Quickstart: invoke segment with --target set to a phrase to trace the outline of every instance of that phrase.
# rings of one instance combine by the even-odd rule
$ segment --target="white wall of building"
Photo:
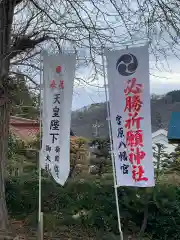
[[[168,141],[167,135],[167,131],[163,129],[161,129],[157,131],[152,134],[152,139],[153,145],[154,147],[156,143],[159,143],[165,146],[167,148],[163,149],[168,153],[170,154],[170,153],[174,152],[176,145],[174,144],[169,144]]]
[[[153,133],[152,136],[152,142],[153,148],[154,146],[157,150],[157,148],[156,144],[158,143],[163,145],[165,147],[163,151],[167,153],[168,154],[172,153],[172,151],[173,153],[177,145],[175,144],[169,144],[168,142],[167,133],[168,133],[167,131],[163,129],[159,129],[159,130]],[[156,160],[157,159],[153,159],[155,163]]]

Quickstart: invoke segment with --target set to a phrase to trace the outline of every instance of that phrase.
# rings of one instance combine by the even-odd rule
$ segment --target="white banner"
[[[150,98],[149,73],[149,61],[148,46],[142,46],[144,47],[139,47],[116,51],[106,51],[108,82],[109,93],[110,111],[110,116],[112,128],[113,147],[115,158],[115,164],[117,183],[118,186],[150,187],[155,185],[154,178],[154,168],[153,163],[152,142],[151,121]]]
[[[70,131],[71,113],[73,90],[74,77],[75,73],[75,68],[76,58],[74,54],[68,55],[62,54],[50,56],[44,53],[43,60],[43,109],[42,120],[43,130],[42,147],[40,155],[40,159],[41,167],[49,172],[57,183],[64,185],[69,175],[70,167]]]

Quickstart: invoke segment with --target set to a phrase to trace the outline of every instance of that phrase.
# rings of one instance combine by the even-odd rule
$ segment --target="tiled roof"
[[[27,124],[31,123],[39,125],[39,121],[37,120],[29,119],[20,117],[12,116],[10,118],[10,124],[17,124],[22,123],[22,124],[26,123]]]
[[[169,124],[168,133],[168,140],[170,141],[174,141],[172,142],[177,143],[179,144],[180,142],[180,129],[179,127],[180,123],[179,125],[180,120],[179,122],[180,118],[180,112],[172,112],[171,117]]]
[[[28,142],[32,141],[36,139],[37,135],[39,132],[39,127],[35,128],[35,127],[30,128],[29,126],[29,128],[25,127],[21,127],[19,126],[17,127],[10,125],[10,132],[12,133],[20,139],[26,142]]]
[[[28,142],[36,139],[36,137],[39,132],[39,121],[35,120],[28,119],[14,116],[11,116],[10,121],[10,131],[20,139],[26,142]],[[71,129],[71,133],[70,134],[72,137],[75,136]]]

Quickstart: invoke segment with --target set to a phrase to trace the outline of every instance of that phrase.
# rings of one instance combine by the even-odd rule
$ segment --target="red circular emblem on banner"
[[[56,67],[56,73],[60,73],[62,71],[62,67],[60,65]]]

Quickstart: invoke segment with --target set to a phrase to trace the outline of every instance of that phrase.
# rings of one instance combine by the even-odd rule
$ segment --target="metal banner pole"
[[[42,183],[41,179],[42,181],[41,171],[40,156],[41,146],[42,130],[42,71],[43,67],[42,58],[42,51],[40,54],[40,121],[39,119],[40,123],[39,125],[40,127],[40,135],[39,133],[40,142],[39,159],[39,170],[38,168],[39,172],[39,201],[38,218],[38,224],[39,236],[39,240],[42,240],[43,238],[43,227],[42,225],[43,221],[42,217],[43,219],[43,214],[41,212],[41,200],[42,192],[41,194],[42,188]]]
[[[123,240],[123,234],[121,226],[121,220],[119,206],[119,202],[117,188],[116,177],[115,162],[115,158],[113,150],[112,137],[112,131],[110,119],[110,110],[108,98],[107,88],[106,77],[105,67],[104,52],[102,47],[102,56],[103,74],[104,81],[105,93],[106,100],[107,112],[107,116],[109,132],[110,141],[111,153],[112,164],[113,172],[114,183],[115,197],[117,210],[118,224],[120,236],[120,240]]]

